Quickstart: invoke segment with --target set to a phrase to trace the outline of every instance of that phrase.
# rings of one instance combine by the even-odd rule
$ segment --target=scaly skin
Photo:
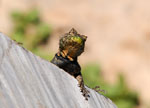
[[[56,53],[54,58],[53,58],[51,62],[57,66],[61,68],[68,73],[73,76],[78,80],[79,86],[83,95],[84,96],[87,101],[89,96],[88,94],[88,90],[84,87],[84,84],[81,72],[81,68],[79,64],[78,63],[77,59],[79,55],[81,55],[82,52],[84,52],[84,48],[85,42],[87,38],[86,36],[78,34],[76,30],[72,28],[69,33],[67,33],[63,36],[60,38],[59,45],[59,49],[58,53]]]

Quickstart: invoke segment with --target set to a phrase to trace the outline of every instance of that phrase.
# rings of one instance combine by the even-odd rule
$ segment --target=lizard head
[[[85,40],[86,42],[87,36],[82,35],[78,34],[76,30],[73,28],[68,32],[70,33],[67,33],[63,36],[60,38],[59,45],[59,50],[62,56],[67,57],[72,61],[75,59],[73,58],[77,58],[84,50]]]

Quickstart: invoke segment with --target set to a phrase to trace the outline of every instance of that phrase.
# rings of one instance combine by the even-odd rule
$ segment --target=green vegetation
[[[42,48],[40,48],[41,45],[46,44],[47,40],[50,38],[52,30],[49,26],[49,25],[41,21],[39,13],[37,10],[32,10],[28,12],[24,12],[16,11],[12,12],[11,16],[14,26],[11,34],[11,38],[16,41],[22,43],[24,47],[31,51],[37,55],[41,56],[43,58],[48,60],[52,58],[52,56],[51,56],[42,50]]]
[[[82,73],[84,80],[85,84],[91,88],[95,88],[93,87],[98,86],[102,87],[100,89],[105,91],[107,93],[101,92],[99,92],[105,96],[109,97],[118,107],[119,108],[134,108],[137,104],[138,106],[139,98],[138,100],[138,95],[133,91],[128,88],[122,75],[119,75],[118,78],[118,82],[117,80],[116,84],[112,85],[109,84],[104,81],[103,76],[99,67],[97,64],[89,64],[87,65],[83,68]]]
[[[50,38],[52,30],[47,24],[41,21],[39,13],[37,10],[31,10],[31,11],[24,13],[26,12],[16,12],[16,11],[11,14],[12,22],[13,20],[14,27],[11,34],[12,37],[11,38],[17,41],[23,43],[23,46],[37,55],[38,55],[45,59],[50,60],[54,54],[50,54],[47,52],[43,51],[43,48],[42,50],[41,45],[46,44],[48,39]],[[85,84],[91,88],[93,88],[96,86],[100,86],[102,90],[105,90],[106,92],[107,93],[100,92],[104,95],[110,98],[118,107],[119,108],[134,108],[138,103],[138,97],[136,93],[128,88],[122,75],[119,75],[118,80],[115,85],[111,85],[105,82],[105,81],[103,78],[103,76],[99,67],[99,65],[95,64],[89,64],[82,68],[82,72]]]

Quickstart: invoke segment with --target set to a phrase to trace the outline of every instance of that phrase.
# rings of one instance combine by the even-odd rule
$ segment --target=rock
[[[0,33],[0,108],[117,108],[115,104],[113,104],[111,100],[104,96],[87,87],[87,89],[91,92],[89,93],[90,97],[88,101],[87,102],[80,91],[77,80],[75,79],[67,73],[57,67],[49,62],[33,54],[17,44],[17,43],[13,41],[6,36],[4,34]]]

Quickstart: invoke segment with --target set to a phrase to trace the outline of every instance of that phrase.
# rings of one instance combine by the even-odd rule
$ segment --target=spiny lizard
[[[61,68],[68,73],[76,78],[79,84],[79,86],[83,95],[87,101],[89,96],[88,94],[90,92],[85,88],[81,72],[81,68],[80,65],[79,65],[77,60],[79,55],[81,55],[82,52],[84,52],[85,40],[86,42],[87,36],[82,35],[78,34],[76,30],[73,28],[68,32],[70,33],[67,33],[60,38],[59,43],[59,50],[55,55],[55,56],[52,60],[51,62],[57,66]]]

